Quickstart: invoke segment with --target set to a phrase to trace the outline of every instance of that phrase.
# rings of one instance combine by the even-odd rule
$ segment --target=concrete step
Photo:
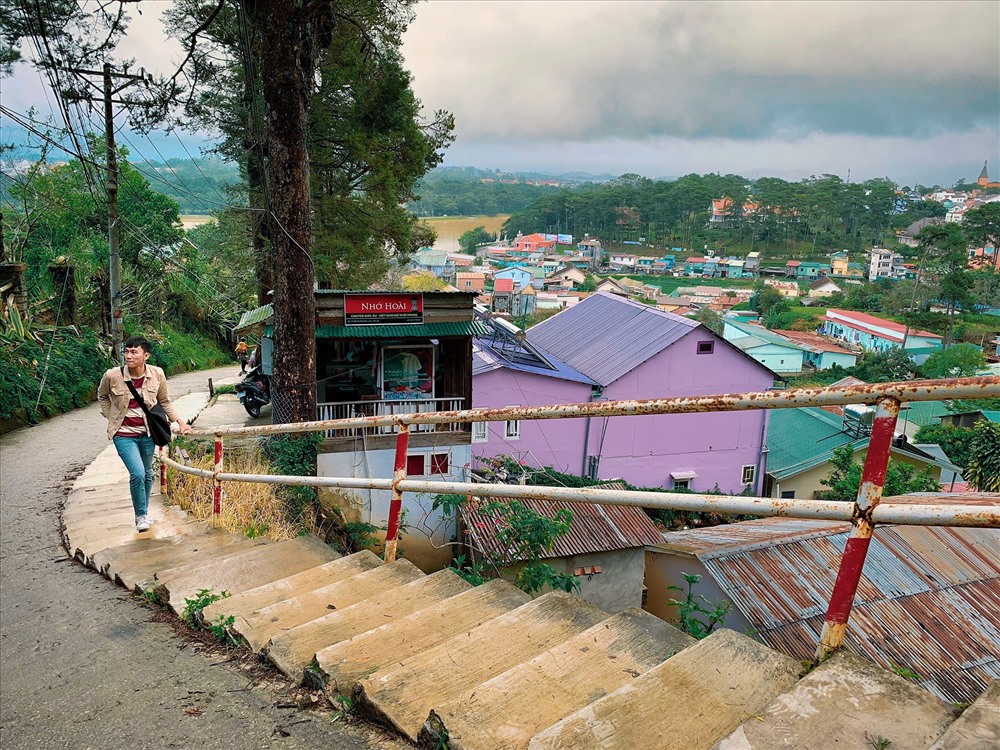
[[[706,750],[748,718],[759,714],[775,696],[789,689],[797,680],[801,664],[733,631],[724,629],[693,645],[619,689],[590,704],[535,735],[527,746],[531,750],[549,750],[557,748],[619,749],[652,748],[659,750]]]
[[[175,537],[175,546],[160,548],[143,553],[129,553],[127,557],[116,560],[109,565],[106,574],[128,590],[155,588],[155,577],[159,571],[168,569],[179,564],[205,564],[217,559],[234,555],[264,546],[270,542],[263,539],[249,539],[224,532],[227,536],[196,534]]]
[[[274,636],[264,650],[268,657],[285,675],[296,681],[303,680],[303,672],[320,650],[386,624],[398,621],[417,611],[470,589],[471,585],[449,570],[443,570],[392,590],[375,595],[363,601]]]
[[[406,660],[388,665],[358,682],[360,697],[367,709],[394,726],[412,741],[416,742],[420,731],[431,710],[485,681],[576,635],[608,617],[606,612],[578,597],[562,592],[551,592]]]
[[[697,641],[658,618],[639,609],[632,609],[620,613],[488,681],[465,691],[434,709],[421,735],[424,744],[438,744],[446,736],[450,750],[524,750],[535,734],[645,673]]]
[[[429,577],[424,583],[429,584],[436,578],[433,595],[428,594],[426,606],[404,617],[397,617],[382,625],[377,624],[384,618],[376,619],[375,628],[315,651],[318,669],[329,693],[351,695],[357,681],[388,664],[405,660],[523,605],[531,600],[529,596],[508,582],[498,579],[473,588],[455,574],[446,577],[442,576],[450,570]]]
[[[204,525],[192,518],[184,521],[176,520],[155,522],[146,532],[136,532],[133,520],[129,525],[99,533],[85,535],[77,534],[64,538],[64,543],[71,556],[92,567],[94,556],[104,550],[131,542],[135,542],[166,538],[195,532]]]
[[[400,559],[341,581],[335,582],[266,607],[236,619],[233,629],[243,637],[254,651],[260,650],[273,636],[329,614],[334,611],[346,608],[373,595],[394,589],[427,576],[408,560]]]
[[[775,698],[760,715],[746,721],[731,734],[717,743],[712,750],[768,750],[782,748],[801,750],[824,750],[838,744],[847,747],[926,748],[942,734],[953,718],[951,707],[926,691],[854,654],[841,651],[805,676],[794,688]]]
[[[178,616],[183,612],[186,599],[194,597],[200,590],[207,589],[215,593],[227,592],[236,593],[260,586],[330,561],[341,556],[316,537],[302,536],[294,539],[262,546],[236,555],[219,557],[209,562],[156,573],[157,588],[163,588],[162,597]]]
[[[126,509],[107,511],[84,518],[68,519],[63,518],[63,527],[64,535],[93,536],[103,530],[114,531],[134,529],[135,525],[134,512],[130,506]],[[165,522],[176,521],[187,522],[195,519],[175,506],[161,509],[151,508],[150,514],[156,522]]]
[[[229,616],[240,617],[306,592],[378,567],[382,565],[382,561],[372,552],[366,550],[330,562],[220,600],[206,607],[203,613],[207,621],[214,621],[220,616]]]
[[[213,537],[218,541],[231,538],[235,536],[222,529],[214,529],[203,523],[200,528],[194,526],[185,534],[159,538],[137,540],[103,550],[94,554],[89,561],[90,567],[114,580],[115,573],[123,567],[127,567],[134,562],[129,556],[136,555],[136,560],[140,560],[154,550],[180,544],[192,545],[196,548],[206,537]]]
[[[1000,680],[993,682],[981,696],[970,706],[961,715],[932,746],[930,750],[995,750],[1000,747]]]

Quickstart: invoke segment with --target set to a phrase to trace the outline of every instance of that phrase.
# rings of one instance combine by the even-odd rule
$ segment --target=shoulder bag
[[[168,445],[172,438],[170,420],[162,406],[158,402],[151,408],[147,407],[144,400],[136,390],[130,378],[125,375],[125,368],[122,366],[122,376],[129,389],[146,415],[149,431],[155,445],[160,447]]]

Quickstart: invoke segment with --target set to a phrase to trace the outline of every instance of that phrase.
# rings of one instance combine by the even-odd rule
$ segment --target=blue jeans
[[[146,515],[153,482],[152,468],[155,445],[152,438],[148,436],[130,437],[122,437],[114,436],[113,442],[129,473],[129,485],[134,512],[136,517]]]

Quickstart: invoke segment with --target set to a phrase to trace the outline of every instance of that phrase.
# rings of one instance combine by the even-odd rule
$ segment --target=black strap
[[[139,404],[141,408],[148,418],[151,416],[149,410],[144,401],[135,388],[130,378],[125,377],[125,368],[123,365],[121,372],[127,386]]]

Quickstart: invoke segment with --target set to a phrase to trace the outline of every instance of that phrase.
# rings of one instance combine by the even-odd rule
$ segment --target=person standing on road
[[[241,369],[240,374],[245,374],[248,360],[249,347],[246,341],[246,337],[240,337],[237,345],[234,349],[240,363]]]
[[[148,363],[152,344],[144,337],[130,337],[125,343],[125,367],[113,367],[106,371],[98,387],[98,399],[102,414],[108,421],[108,434],[128,471],[131,499],[135,515],[137,531],[146,531],[152,523],[148,513],[148,505],[153,483],[152,465],[155,446],[147,424],[145,413],[124,379],[128,377],[149,408],[159,403],[172,421],[177,422],[182,435],[192,428],[180,418],[170,401],[164,371]]]

